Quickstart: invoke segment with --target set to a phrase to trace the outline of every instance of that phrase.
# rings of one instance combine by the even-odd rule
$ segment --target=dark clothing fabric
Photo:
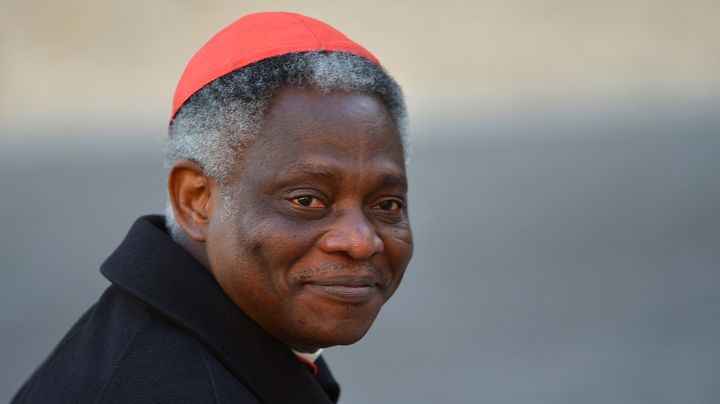
[[[166,234],[163,216],[149,216],[138,219],[120,246],[102,265],[101,271],[112,283],[99,300],[73,327],[47,359],[15,396],[13,403],[185,403],[320,403],[337,401],[339,388],[321,357],[317,362],[319,373],[314,377],[289,348],[267,333],[235,306],[205,268]]]

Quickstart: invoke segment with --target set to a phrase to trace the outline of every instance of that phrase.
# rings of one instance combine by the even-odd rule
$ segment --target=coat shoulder
[[[96,303],[75,325],[50,356],[23,387],[12,402],[19,403],[86,402],[241,402],[253,403],[258,401],[249,389],[241,384],[203,343],[178,326],[158,315],[112,285]]]

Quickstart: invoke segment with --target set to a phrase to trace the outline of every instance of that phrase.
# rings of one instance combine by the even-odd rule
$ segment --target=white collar
[[[321,354],[323,350],[322,348],[321,348],[316,351],[312,353],[308,353],[300,352],[293,350],[293,351],[297,356],[306,360],[312,363],[314,363]]]

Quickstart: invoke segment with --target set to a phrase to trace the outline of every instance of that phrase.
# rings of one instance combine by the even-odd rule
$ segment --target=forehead
[[[381,169],[396,172],[404,177],[404,152],[398,129],[386,106],[377,96],[360,93],[337,92],[325,93],[311,89],[289,87],[279,90],[265,116],[262,129],[257,138],[245,154],[241,170],[275,170],[278,175],[290,166],[327,165],[340,165],[349,170]]]

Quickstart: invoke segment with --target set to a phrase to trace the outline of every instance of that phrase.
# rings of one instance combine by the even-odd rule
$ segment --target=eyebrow
[[[408,187],[406,176],[399,174],[383,173],[377,177],[378,187],[386,187],[393,188],[398,187],[404,192],[406,192]]]
[[[308,162],[301,162],[291,166],[283,173],[287,178],[286,182],[290,182],[300,176],[319,177],[331,180],[339,180],[343,179],[345,175],[332,165],[322,163]],[[378,188],[387,187],[396,187],[401,188],[405,193],[407,190],[407,180],[405,175],[401,171],[394,169],[389,169],[380,173],[376,177]]]
[[[330,165],[319,163],[298,163],[291,166],[283,173],[287,175],[294,176],[303,175],[315,177],[322,177],[330,179],[341,179],[343,175],[337,169]]]

